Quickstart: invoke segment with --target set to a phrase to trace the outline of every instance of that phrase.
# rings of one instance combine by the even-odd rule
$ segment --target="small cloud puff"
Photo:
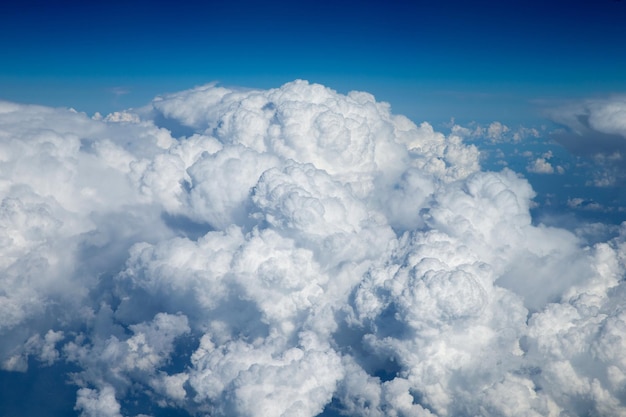
[[[232,89],[210,85],[160,97],[142,109],[95,118],[65,110],[0,102],[0,335],[0,362],[5,370],[37,372],[37,367],[63,362],[78,368],[68,376],[77,389],[75,410],[85,417],[148,414],[156,407],[172,407],[193,415],[256,416],[315,416],[325,411],[354,416],[432,415],[618,415],[626,413],[623,398],[626,377],[623,315],[626,229],[611,240],[590,245],[569,231],[532,224],[530,210],[534,193],[528,182],[510,170],[481,172],[477,148],[463,141],[474,133],[468,128],[455,128],[446,136],[427,123],[416,125],[367,93],[342,95],[324,86],[297,81],[269,90]],[[481,133],[496,141],[504,140],[512,129],[494,122]],[[533,167],[546,172],[552,155],[542,155]]]
[[[552,174],[556,171],[558,174],[562,174],[566,171],[562,166],[558,165],[555,168],[549,161],[553,156],[552,151],[547,151],[537,158],[529,162],[526,168],[527,172],[538,174]],[[532,157],[533,153],[529,151],[525,151],[522,155],[528,157]]]
[[[528,172],[542,174],[550,174],[554,173],[554,169],[552,165],[546,159],[542,158],[537,158],[531,163],[527,166]]]

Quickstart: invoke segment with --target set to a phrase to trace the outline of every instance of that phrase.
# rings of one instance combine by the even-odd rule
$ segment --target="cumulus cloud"
[[[493,122],[488,126],[487,131],[487,136],[493,140],[497,140],[501,138],[503,134],[504,134],[510,130],[509,127],[499,122]]]
[[[212,84],[160,97],[143,108],[95,118],[67,110],[0,102],[0,341],[0,362],[4,371],[36,373],[40,367],[63,363],[73,368],[66,376],[76,388],[75,412],[83,416],[142,416],[167,408],[191,415],[240,416],[315,416],[324,412],[354,416],[431,416],[472,415],[499,416],[619,415],[625,413],[626,361],[623,275],[626,270],[626,228],[610,241],[590,244],[568,231],[534,224],[529,213],[534,193],[527,181],[510,170],[482,172],[476,147],[463,142],[468,133],[459,128],[444,136],[427,123],[417,125],[366,93],[339,94],[323,86],[296,81],[271,90],[229,89]],[[486,132],[496,141],[509,131],[503,124],[492,124]]]
[[[453,118],[449,125],[451,132],[463,138],[479,140],[487,140],[492,143],[518,143],[524,140],[533,139],[538,139],[541,135],[541,131],[545,131],[545,125],[540,128],[523,126],[510,127],[498,121],[494,121],[486,125],[474,122],[472,122],[465,126],[456,124]]]
[[[120,406],[115,397],[115,392],[113,388],[109,386],[105,386],[101,391],[85,388],[78,390],[75,410],[81,410],[81,416],[108,417],[121,417]]]
[[[543,154],[539,157],[530,161],[526,168],[528,172],[539,174],[552,174],[555,172],[562,174],[566,171],[562,166],[558,165],[555,167],[549,161],[553,156],[552,152],[548,151]],[[524,152],[525,156],[532,156],[532,152]]]
[[[544,158],[538,158],[528,164],[527,168],[528,172],[542,174],[550,174],[554,173],[554,169],[550,162],[549,162]]]

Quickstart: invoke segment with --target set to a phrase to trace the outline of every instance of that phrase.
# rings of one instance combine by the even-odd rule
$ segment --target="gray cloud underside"
[[[600,99],[592,99],[580,102],[575,102],[549,111],[549,116],[556,122],[560,124],[565,128],[551,134],[552,138],[574,154],[588,158],[594,162],[597,169],[590,183],[596,186],[605,187],[623,187],[626,182],[626,166],[624,162],[626,155],[626,96],[615,96],[610,98]]]
[[[67,376],[76,387],[75,411],[85,417],[129,416],[127,404],[140,391],[151,403],[201,416],[316,416],[325,410],[352,416],[505,416],[626,415],[626,333],[625,290],[626,229],[615,239],[590,246],[568,231],[532,224],[529,209],[534,194],[528,182],[511,171],[481,172],[476,147],[465,145],[459,135],[438,133],[427,123],[416,125],[364,92],[341,95],[322,86],[297,81],[269,91],[227,89],[211,85],[157,98],[145,108],[96,119],[72,111],[0,102],[0,364],[8,372],[65,363],[79,370]]]

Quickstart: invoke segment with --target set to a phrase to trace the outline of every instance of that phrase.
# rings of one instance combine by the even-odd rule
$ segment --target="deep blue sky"
[[[417,121],[428,120],[437,123],[455,116],[459,121],[480,120],[527,122],[539,116],[538,102],[626,91],[626,1],[602,0],[576,1],[436,1],[392,2],[388,1],[212,2],[174,2],[134,1],[84,2],[28,0],[4,6],[0,18],[0,98],[23,102],[68,106],[91,113],[110,111],[144,104],[156,94],[184,89],[216,80],[223,84],[270,88],[299,77],[324,84],[342,92],[358,89],[374,93],[378,99],[390,102],[395,112],[406,114]]]

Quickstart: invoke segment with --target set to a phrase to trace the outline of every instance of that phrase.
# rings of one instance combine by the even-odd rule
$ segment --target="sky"
[[[214,81],[230,86],[270,88],[298,78],[321,83],[344,93],[353,90],[369,91],[382,101],[391,102],[397,112],[415,119],[441,122],[453,117],[462,121],[504,119],[517,122],[533,120],[539,115],[538,102],[602,95],[624,90],[626,62],[622,46],[626,31],[623,24],[626,6],[620,1],[481,1],[351,2],[307,1],[296,5],[290,2],[185,2],[114,1],[105,3],[29,1],[5,5],[0,23],[0,47],[3,53],[0,86],[4,98],[21,102],[71,107],[81,111],[106,113],[142,105],[158,94],[173,92]]]
[[[626,27],[626,1],[591,1],[239,2],[87,2],[29,1],[2,6],[0,26],[0,416],[45,415],[53,417],[146,417],[247,416],[280,417],[609,416],[626,415]]]

